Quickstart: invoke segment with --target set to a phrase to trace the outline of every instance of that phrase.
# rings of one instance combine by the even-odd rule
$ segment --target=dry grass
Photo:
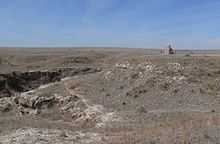
[[[127,128],[130,126],[124,126],[116,128],[109,128],[105,129],[103,138],[101,139],[107,144],[154,144],[158,143],[165,144],[186,144],[199,143],[203,141],[201,140],[205,140],[202,142],[204,143],[206,139],[208,143],[208,139],[205,132],[200,131],[201,129],[205,130],[209,128],[216,127],[220,124],[220,115],[218,114],[206,113],[195,113],[190,116],[185,120],[177,120],[168,122],[168,121],[159,123],[155,126],[143,125],[142,127],[138,128],[132,127],[134,128]]]

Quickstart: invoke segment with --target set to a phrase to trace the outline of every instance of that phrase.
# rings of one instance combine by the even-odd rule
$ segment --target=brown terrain
[[[0,144],[220,144],[220,51],[188,51],[180,50],[174,55],[162,55],[160,49],[138,49],[116,48],[22,48],[0,48]]]

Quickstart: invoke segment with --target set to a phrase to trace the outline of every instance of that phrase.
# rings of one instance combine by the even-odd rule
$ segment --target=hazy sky
[[[220,48],[220,0],[0,0],[0,46],[109,46],[132,47],[145,47],[149,48],[156,47],[162,47],[166,45],[170,42],[176,47],[181,48]]]

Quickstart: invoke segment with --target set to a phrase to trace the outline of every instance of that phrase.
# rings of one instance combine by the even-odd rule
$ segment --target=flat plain
[[[67,144],[71,143],[76,144],[220,144],[220,51],[179,50],[175,55],[162,55],[160,49],[104,48],[0,48],[0,144]]]

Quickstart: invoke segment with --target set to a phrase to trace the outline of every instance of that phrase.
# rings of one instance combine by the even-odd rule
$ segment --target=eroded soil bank
[[[84,67],[80,68],[59,68],[49,71],[50,70],[40,71],[18,72],[14,72],[6,74],[0,74],[0,98],[13,96],[16,93],[26,92],[37,88],[42,85],[43,85],[59,81],[64,78],[67,77],[71,77],[77,75],[81,75],[90,73],[94,73],[99,71],[101,70],[97,68],[87,67]]]

